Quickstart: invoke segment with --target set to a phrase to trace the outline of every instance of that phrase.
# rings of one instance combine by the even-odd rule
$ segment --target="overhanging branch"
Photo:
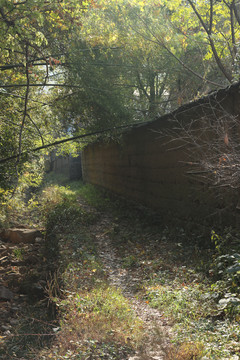
[[[148,123],[146,122],[142,122],[140,123],[132,124],[119,126],[102,130],[97,131],[89,133],[71,137],[66,139],[64,139],[48,144],[23,152],[20,153],[22,154],[17,154],[6,158],[0,159],[0,164],[2,164],[16,159],[20,156],[26,155],[30,153],[38,152],[38,151],[62,144],[68,142],[91,136],[97,135],[108,132],[120,129],[129,128],[130,128]]]
[[[62,87],[77,88],[81,88],[81,86],[66,84],[46,84],[42,83],[44,84],[29,84],[29,88],[30,87]],[[27,87],[28,85],[26,84],[10,84],[8,85],[0,85],[0,88],[12,88]]]

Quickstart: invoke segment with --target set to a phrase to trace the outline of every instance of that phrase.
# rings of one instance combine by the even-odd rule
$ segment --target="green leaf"
[[[235,264],[227,268],[226,272],[230,274],[234,273],[238,273],[236,272],[240,271],[240,264],[238,263]]]

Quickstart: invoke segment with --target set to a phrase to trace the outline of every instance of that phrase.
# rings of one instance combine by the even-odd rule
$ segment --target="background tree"
[[[157,3],[151,0],[147,2],[122,0],[115,1],[109,0],[97,0],[82,19],[82,29],[79,40],[78,34],[73,40],[69,53],[69,61],[70,65],[67,77],[71,83],[81,84],[81,91],[76,95],[79,100],[79,106],[75,98],[73,105],[74,111],[80,111],[85,102],[85,116],[90,108],[96,110],[88,118],[85,123],[97,124],[92,118],[97,119],[98,126],[102,126],[99,116],[103,115],[103,119],[109,118],[115,123],[124,118],[131,118],[137,121],[148,119],[172,110],[178,106],[212,90],[224,86],[229,83],[229,79],[226,75],[230,68],[232,72],[231,82],[235,77],[233,63],[229,64],[229,57],[235,47],[236,57],[236,41],[238,29],[238,22],[234,21],[234,31],[229,20],[230,12],[226,3],[208,2],[202,1],[198,2],[198,10],[188,1],[164,1]],[[86,99],[94,99],[90,106],[86,104]],[[207,25],[211,27],[211,34],[206,33]],[[85,47],[93,51],[84,51]],[[221,63],[226,72],[222,71]],[[91,82],[92,90],[88,89]],[[88,61],[86,55],[91,57]],[[124,107],[125,111],[119,110]]]
[[[58,76],[55,80],[54,68],[63,67],[65,52],[69,34],[79,28],[80,15],[87,10],[88,2],[81,2],[72,0],[57,2],[47,2],[43,0],[10,1],[2,0],[0,4],[0,46],[1,52],[0,59],[1,63],[0,70],[0,102],[2,110],[0,126],[1,136],[0,158],[18,154],[17,160],[1,167],[1,186],[8,186],[15,183],[18,176],[24,169],[22,160],[27,160],[20,155],[39,144],[50,140],[58,135],[62,136],[63,128],[60,122],[56,123],[57,117],[53,115],[51,108],[52,102],[57,101],[62,91],[47,91],[51,83],[57,83],[59,90],[64,84],[58,72]]]
[[[16,162],[1,170],[3,183],[12,178],[21,170],[21,155],[24,151],[57,138],[129,123],[150,120],[212,90],[226,85],[238,78],[239,26],[239,8],[235,1],[199,0],[197,3],[189,0],[160,1],[98,0],[85,1],[69,0],[52,2],[28,0],[11,2],[7,0],[0,0],[0,46],[1,50],[0,99],[3,111],[1,118],[1,158],[14,154],[19,154]]]

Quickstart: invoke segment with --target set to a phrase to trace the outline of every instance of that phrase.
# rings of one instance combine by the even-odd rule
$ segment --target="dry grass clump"
[[[184,343],[178,346],[179,347],[174,346],[169,348],[167,351],[166,356],[166,360],[198,360],[202,358],[202,355],[203,347],[201,344],[197,344],[190,342],[188,343]]]
[[[112,287],[100,287],[99,289],[95,289],[91,292],[83,292],[79,293],[69,301],[68,310],[62,325],[60,333],[58,337],[58,343],[61,344],[61,353],[65,353],[69,349],[73,350],[79,348],[79,344],[85,344],[93,339],[98,343],[117,343],[122,346],[127,345],[135,348],[141,340],[143,336],[143,328],[142,323],[135,315],[129,307],[129,303],[118,290]]]

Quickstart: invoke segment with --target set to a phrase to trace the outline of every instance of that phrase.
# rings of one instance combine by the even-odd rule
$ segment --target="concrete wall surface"
[[[73,157],[71,155],[65,156],[56,156],[55,152],[54,151],[51,155],[50,165],[49,166],[49,170],[50,170],[58,174],[62,174],[66,176],[71,180],[77,180],[82,179],[82,171],[81,156]]]
[[[216,214],[220,221],[226,220],[227,224],[233,218],[232,213],[236,207],[238,199],[235,192],[225,190],[215,187],[211,187],[199,177],[190,176],[194,169],[189,163],[198,158],[198,150],[192,148],[192,143],[187,147],[180,129],[176,129],[176,124],[193,124],[200,135],[205,120],[215,121],[216,117],[231,116],[239,120],[240,108],[240,96],[239,83],[226,89],[221,90],[195,102],[183,106],[172,113],[159,118],[144,125],[134,127],[130,130],[123,133],[122,138],[119,142],[106,143],[99,141],[87,146],[82,154],[82,168],[84,181],[100,186],[125,197],[162,211],[176,216],[183,219],[194,218],[200,221],[211,221]],[[179,133],[174,142],[169,134],[175,132]]]

